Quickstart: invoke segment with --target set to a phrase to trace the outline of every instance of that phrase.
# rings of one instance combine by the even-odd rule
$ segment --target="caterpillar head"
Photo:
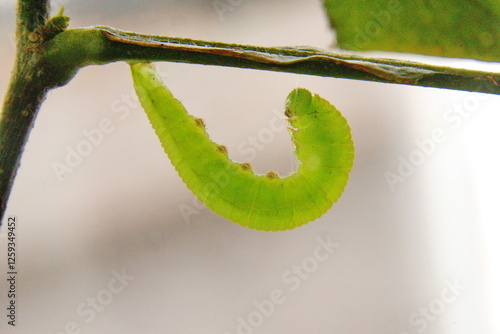
[[[286,116],[293,120],[294,118],[302,116],[311,112],[312,111],[311,106],[312,98],[312,94],[307,90],[303,88],[297,88],[292,91],[288,96],[286,102],[286,113],[285,111]]]

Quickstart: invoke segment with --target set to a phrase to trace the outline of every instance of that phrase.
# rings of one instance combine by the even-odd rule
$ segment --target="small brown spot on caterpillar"
[[[274,179],[279,178],[278,174],[272,171],[271,171],[267,173],[266,176],[266,177],[270,179]]]
[[[252,166],[248,163],[242,163],[241,166],[243,170],[249,171],[253,171]]]
[[[197,125],[203,128],[205,128],[205,124],[203,120],[204,119],[199,118],[195,118],[195,121]]]
[[[217,148],[218,151],[226,155],[227,155],[227,148],[223,145],[218,145]]]

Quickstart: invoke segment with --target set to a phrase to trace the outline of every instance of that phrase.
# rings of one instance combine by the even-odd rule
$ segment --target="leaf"
[[[500,61],[500,0],[473,0],[469,1],[439,0],[324,0],[325,7],[332,27],[336,30],[338,43],[341,48],[352,50],[380,50],[413,53],[448,57],[469,58],[491,61]]]

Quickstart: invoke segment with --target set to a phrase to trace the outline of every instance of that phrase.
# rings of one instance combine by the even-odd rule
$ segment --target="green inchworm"
[[[327,101],[317,95],[312,95],[308,90],[300,88],[292,91],[287,98],[285,113],[291,126],[292,137],[300,164],[296,173],[281,179],[276,173],[270,172],[265,175],[255,175],[248,163],[235,163],[228,158],[226,148],[211,141],[202,120],[190,116],[184,107],[164,85],[150,63],[131,64],[134,86],[140,101],[167,154],[181,177],[191,191],[214,212],[229,220],[254,229],[272,231],[292,229],[316,219],[325,213],[341,195],[345,187],[353,164],[354,149],[349,126],[338,110]]]

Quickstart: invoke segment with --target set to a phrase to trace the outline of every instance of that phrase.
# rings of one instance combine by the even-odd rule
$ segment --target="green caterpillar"
[[[276,173],[270,172],[265,175],[255,175],[248,163],[235,163],[228,158],[226,148],[211,141],[202,120],[190,116],[184,107],[163,84],[150,63],[131,64],[134,87],[141,103],[166,152],[182,179],[193,193],[213,211],[225,218],[241,225],[260,230],[273,231],[292,229],[318,218],[326,212],[341,195],[347,183],[354,159],[354,149],[349,126],[338,110],[327,101],[317,95],[312,95],[308,90],[300,88],[292,91],[287,98],[286,115],[291,126],[292,137],[300,164],[296,173],[281,179]]]

